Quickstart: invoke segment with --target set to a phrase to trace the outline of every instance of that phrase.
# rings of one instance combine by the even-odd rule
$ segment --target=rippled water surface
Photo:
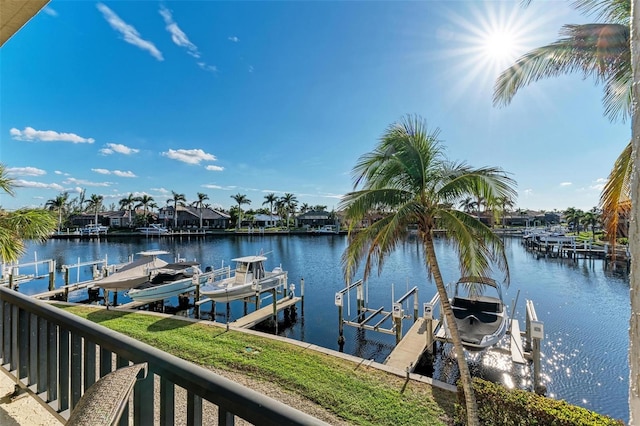
[[[544,380],[550,396],[626,421],[628,417],[628,361],[629,282],[627,274],[607,271],[602,260],[570,260],[538,258],[525,250],[517,238],[506,240],[512,284],[503,293],[510,312],[517,296],[515,315],[524,329],[525,299],[533,300],[539,319],[544,322],[545,337],[542,343]],[[305,286],[304,312],[291,324],[282,324],[278,332],[285,336],[338,350],[338,310],[334,303],[334,294],[345,286],[341,266],[341,256],[346,246],[346,237],[333,235],[309,236],[211,236],[206,239],[162,238],[109,239],[100,241],[52,240],[42,244],[30,244],[22,263],[40,259],[55,259],[58,266],[107,258],[109,264],[125,262],[129,256],[142,250],[161,249],[189,260],[196,259],[204,266],[228,264],[232,258],[266,252],[268,270],[281,264],[289,274],[289,281],[296,283],[296,294],[300,289],[300,279],[304,278]],[[397,298],[414,286],[418,286],[420,307],[435,294],[435,285],[428,281],[421,250],[415,241],[409,241],[388,258],[379,276],[375,270],[367,285],[368,308],[391,310],[392,294]],[[513,366],[507,356],[481,353],[470,355],[470,365],[475,374],[513,386],[530,388],[530,371],[526,368]],[[346,327],[343,352],[382,362],[393,348],[396,339],[392,335]],[[445,281],[452,282],[458,278],[457,264],[451,248],[443,241],[437,241],[438,256]],[[434,376],[451,383],[457,374],[455,362],[445,356],[436,359]],[[46,280],[35,280],[20,287],[21,292],[32,294],[46,290]],[[355,318],[355,292],[351,292],[349,303],[345,303],[345,316]],[[242,315],[242,302],[232,305],[231,321]],[[83,267],[80,272],[80,280],[90,279],[90,267]],[[63,277],[57,273],[56,285],[62,285]],[[71,300],[86,298],[79,291]],[[77,281],[76,271],[71,271],[71,282]],[[27,268],[21,268],[20,273],[33,273]],[[405,322],[404,327],[408,329],[411,322]],[[412,312],[413,305],[404,308]]]

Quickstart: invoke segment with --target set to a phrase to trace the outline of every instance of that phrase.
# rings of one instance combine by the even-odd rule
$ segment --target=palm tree
[[[8,263],[17,262],[24,254],[26,250],[24,240],[29,239],[44,241],[56,228],[56,221],[51,212],[44,209],[20,209],[10,212],[0,208],[0,260],[4,263]],[[4,164],[0,164],[0,190],[11,196],[14,196],[14,181],[6,175],[6,168]]]
[[[272,223],[273,221],[273,217],[272,219],[273,211],[273,206],[276,201],[277,201],[278,197],[273,193],[270,193],[264,196],[265,200],[262,204],[263,205],[268,204],[269,206],[269,213],[271,221]]]
[[[286,214],[287,229],[289,229],[289,222],[291,213],[295,214],[295,212],[297,205],[297,200],[294,194],[290,193],[285,193],[281,198]]]
[[[452,208],[453,203],[465,197],[479,194],[486,198],[514,196],[513,181],[497,168],[484,168],[474,169],[462,163],[447,162],[443,154],[443,149],[438,139],[439,130],[428,132],[425,121],[416,116],[408,116],[400,122],[393,124],[386,130],[375,150],[362,156],[353,170],[355,178],[354,190],[343,197],[340,207],[345,209],[346,218],[350,220],[349,243],[342,257],[346,280],[351,280],[364,258],[364,279],[368,277],[375,263],[381,269],[386,258],[408,235],[408,224],[416,224],[424,252],[427,271],[434,280],[443,310],[451,329],[451,336],[463,386],[469,425],[478,425],[477,407],[469,370],[435,251],[433,230],[437,227],[446,230],[446,234],[453,242],[459,258],[459,267],[463,276],[487,277],[493,264],[505,272],[505,283],[509,278],[507,262],[502,241],[485,225],[472,215]],[[357,232],[353,232],[358,223],[370,212],[381,208],[389,213],[368,227]]]
[[[503,196],[504,197],[500,197],[496,200],[498,205],[500,206],[501,222],[503,228],[505,227],[505,223],[504,218],[507,211],[507,208],[512,208],[514,207],[514,203],[513,199],[509,197]]]
[[[184,194],[180,194],[175,192],[176,191],[172,191],[172,198],[167,200],[167,204],[172,203],[173,203],[174,207],[174,229],[177,228],[177,224],[178,214],[177,207],[180,206],[185,206],[186,200],[186,198]]]
[[[583,211],[574,207],[570,207],[564,212],[564,216],[568,224],[573,224],[573,231],[579,234],[580,230],[580,224],[584,215]]]
[[[195,207],[198,208],[199,212],[199,217],[200,221],[199,224],[199,228],[202,229],[203,228],[202,217],[202,212],[204,205],[204,201],[208,200],[209,198],[207,194],[202,193],[198,192],[197,194],[198,200],[195,201],[191,204]]]
[[[48,200],[45,205],[45,207],[52,211],[58,211],[58,233],[61,230],[62,216],[63,211],[66,211],[69,194],[68,192],[64,192],[60,194],[55,198]]]
[[[582,218],[582,223],[586,225],[585,228],[588,229],[588,226],[591,226],[592,234],[592,238],[595,243],[595,228],[596,224],[600,221],[601,216],[599,212],[597,207],[593,207],[590,211],[583,213]]]
[[[236,226],[237,231],[240,227],[242,222],[242,211],[241,207],[243,204],[247,204],[247,205],[251,204],[251,200],[248,199],[246,195],[238,193],[230,197],[235,200],[238,205],[238,220]]]
[[[130,193],[129,193],[127,197],[122,198],[119,202],[119,207],[128,211],[129,226],[131,226],[132,220],[132,209],[135,208],[134,206],[138,198],[132,195],[134,194]]]
[[[102,195],[92,194],[89,200],[86,200],[87,206],[87,210],[93,210],[95,215],[95,218],[94,223],[97,227],[98,223],[98,214],[102,206],[102,201],[103,203],[104,198]]]
[[[149,208],[153,205],[155,205],[154,203],[154,199],[153,197],[146,194],[143,194],[143,195],[136,198],[137,203],[134,208],[136,208],[143,207],[144,221],[145,226],[149,225],[148,224],[148,217],[147,212]]]
[[[314,209],[307,203],[303,203],[300,207],[299,211],[300,211],[302,214],[307,212],[308,211]]]

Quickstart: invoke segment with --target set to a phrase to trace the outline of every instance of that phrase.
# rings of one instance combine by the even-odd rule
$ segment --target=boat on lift
[[[153,277],[149,280],[129,290],[127,294],[130,298],[136,302],[152,302],[160,300],[164,300],[184,293],[188,293],[195,290],[197,284],[204,284],[207,280],[203,276],[198,262],[181,261],[181,262],[167,264],[155,270]]]
[[[253,296],[262,291],[279,286],[285,286],[287,282],[287,272],[283,270],[281,266],[276,267],[271,271],[266,271],[264,263],[268,258],[262,255],[248,256],[232,259],[236,264],[235,268],[229,271],[229,276],[218,281],[211,282],[201,287],[200,292],[203,296],[208,298],[215,302],[227,302]]]
[[[450,300],[459,334],[463,345],[467,350],[474,351],[482,350],[495,345],[503,338],[507,331],[509,321],[505,305],[502,298],[501,288],[493,279],[477,277],[462,277],[455,284],[454,295]],[[450,334],[446,319],[443,323],[448,339]]]

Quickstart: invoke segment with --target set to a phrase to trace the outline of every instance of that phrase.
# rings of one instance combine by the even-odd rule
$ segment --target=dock
[[[271,304],[246,315],[228,324],[231,326],[241,328],[251,328],[263,321],[273,317],[278,312],[294,305],[303,299],[300,297],[293,297],[289,298],[284,298],[277,301],[275,305]]]
[[[49,299],[60,295],[64,295],[66,301],[69,293],[74,291],[91,288],[96,282],[92,280],[88,281],[72,284],[62,286],[56,289],[51,290],[33,295],[34,298],[39,299]]]
[[[383,363],[386,365],[409,372],[413,372],[419,360],[429,343],[427,327],[427,321],[423,318],[419,318],[407,332],[402,340],[396,346]]]

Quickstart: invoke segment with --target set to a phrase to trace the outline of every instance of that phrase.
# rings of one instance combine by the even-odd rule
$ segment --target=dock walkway
[[[273,304],[269,304],[269,305],[246,315],[239,319],[230,323],[231,326],[241,328],[251,328],[263,321],[273,316],[274,312],[274,308]],[[279,311],[294,305],[302,299],[299,297],[293,297],[279,300],[276,305],[276,310]]]
[[[428,339],[427,334],[427,326],[425,318],[418,318],[400,342],[386,359],[383,364],[406,371],[413,372],[417,364],[420,357],[426,348]]]

